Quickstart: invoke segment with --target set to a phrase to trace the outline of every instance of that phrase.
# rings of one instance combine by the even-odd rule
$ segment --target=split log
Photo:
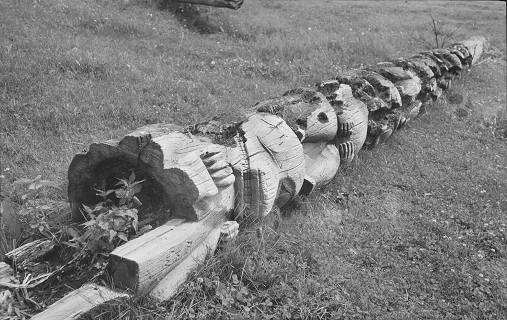
[[[270,99],[257,103],[254,107],[257,112],[263,112],[273,114],[282,118],[294,131],[301,141],[309,142],[328,141],[333,139],[336,133],[337,127],[337,119],[334,110],[322,94],[313,90],[302,88],[287,91],[282,97]]]
[[[94,284],[85,284],[80,288],[71,292],[50,306],[44,311],[32,317],[31,320],[72,320],[84,315],[102,304],[128,298],[128,294],[120,292],[101,286]]]
[[[128,289],[137,295],[144,295],[150,292],[163,279],[203,243],[211,231],[222,225],[226,220],[226,216],[214,210],[197,222],[191,222],[185,219],[172,219],[165,224],[135,239],[131,240],[110,253],[107,269],[115,287]],[[221,203],[226,203],[232,208],[234,201],[234,189],[232,185],[225,189],[220,191]]]
[[[243,0],[169,0],[173,2],[185,3],[210,6],[227,8],[236,10],[240,8],[243,4]]]
[[[30,268],[44,260],[54,254],[59,248],[58,244],[49,239],[40,239],[25,244],[5,254],[5,261],[11,265],[16,269],[25,270]]]

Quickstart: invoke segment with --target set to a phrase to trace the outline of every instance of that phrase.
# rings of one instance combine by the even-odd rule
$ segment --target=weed
[[[430,20],[427,24],[427,29],[429,29],[425,32],[430,34],[429,35],[419,32],[416,36],[412,36],[412,39],[416,42],[424,45],[428,49],[440,48],[444,48],[449,45],[452,40],[454,35],[461,27],[460,25],[452,30],[450,30],[448,25],[440,20],[437,21],[430,13]],[[428,40],[429,37],[433,40]]]
[[[63,243],[81,251],[85,251],[94,256],[98,254],[106,255],[116,247],[134,237],[143,234],[151,229],[151,225],[144,223],[139,231],[138,209],[142,204],[136,195],[141,191],[143,180],[139,181],[135,181],[135,174],[133,170],[128,179],[119,178],[119,182],[114,186],[119,186],[119,188],[107,190],[97,190],[97,195],[103,200],[92,207],[82,205],[83,214],[87,221],[82,224],[85,230],[82,233],[71,227],[67,227],[66,232],[73,238]],[[116,202],[108,197],[110,194],[114,194],[116,198]]]

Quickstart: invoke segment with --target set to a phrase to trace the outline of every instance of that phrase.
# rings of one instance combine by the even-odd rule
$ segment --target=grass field
[[[244,227],[236,242],[223,248],[194,274],[175,299],[162,305],[147,301],[130,301],[99,312],[103,319],[507,319],[507,195],[506,8],[504,2],[367,2],[246,0],[240,11],[202,7],[182,10],[164,1],[45,0],[0,1],[0,148],[1,200],[8,197],[18,202],[24,190],[12,183],[19,178],[41,177],[58,183],[62,187],[41,192],[38,200],[51,205],[50,215],[66,213],[66,173],[72,157],[95,141],[117,138],[145,124],[164,122],[186,125],[221,114],[232,117],[262,99],[280,95],[287,90],[329,79],[344,70],[397,57],[409,56],[426,49],[413,38],[420,36],[432,40],[428,25],[430,14],[450,32],[460,26],[452,39],[459,40],[483,34],[504,54],[479,66],[454,83],[451,91],[464,97],[462,104],[450,104],[445,96],[388,141],[373,151],[361,151],[358,158],[322,191],[296,201],[279,215],[274,214],[259,224]],[[0,239],[0,257],[13,246],[3,233]]]

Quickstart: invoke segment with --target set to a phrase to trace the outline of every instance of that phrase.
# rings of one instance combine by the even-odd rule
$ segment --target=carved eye
[[[318,121],[322,123],[325,123],[329,121],[328,117],[324,112],[320,112],[322,113],[319,113],[317,117],[318,117]]]

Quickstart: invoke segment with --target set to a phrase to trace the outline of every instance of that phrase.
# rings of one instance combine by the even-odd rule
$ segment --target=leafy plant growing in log
[[[102,197],[102,201],[96,204],[93,208],[83,205],[83,210],[88,220],[82,225],[86,228],[82,235],[76,230],[72,228],[67,228],[67,233],[74,238],[69,241],[64,243],[70,246],[83,249],[95,255],[99,253],[105,253],[101,250],[110,251],[123,242],[127,242],[132,235],[137,234],[142,234],[151,228],[144,226],[140,231],[138,228],[139,224],[138,217],[138,209],[143,203],[135,196],[142,190],[142,183],[146,180],[135,181],[135,174],[133,171],[128,179],[119,178],[119,182],[115,185],[116,189],[104,190],[96,190],[98,196]],[[113,192],[118,201],[114,201],[108,197]]]

